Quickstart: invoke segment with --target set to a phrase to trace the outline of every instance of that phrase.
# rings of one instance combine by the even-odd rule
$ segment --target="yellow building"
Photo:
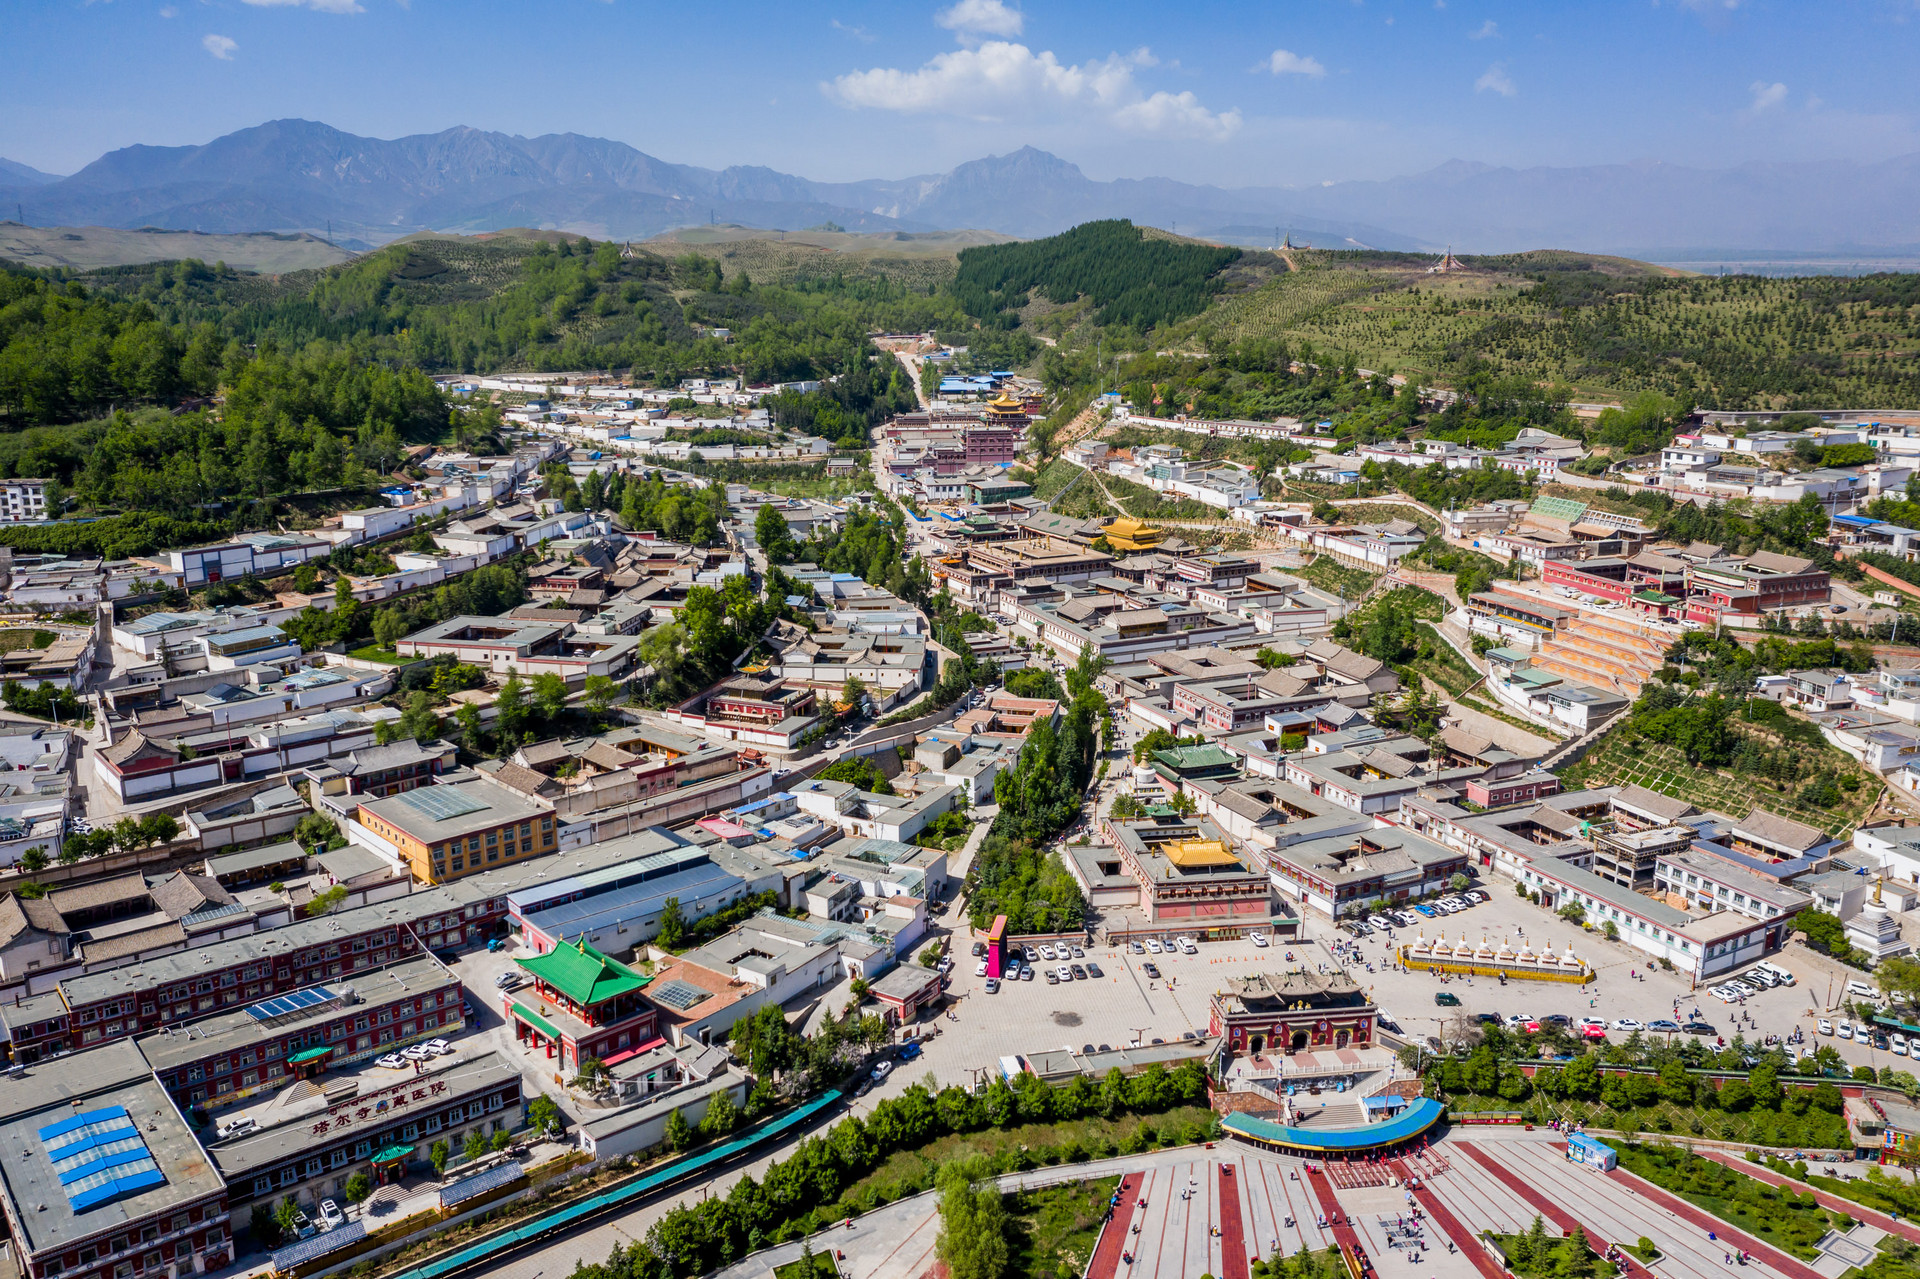
[[[990,425],[1012,426],[1024,430],[1029,420],[1026,405],[1021,401],[1013,398],[1004,389],[994,398],[985,404],[985,424]]]
[[[1135,552],[1150,551],[1158,547],[1166,536],[1163,530],[1131,516],[1119,516],[1101,532],[1109,546],[1116,551]]]

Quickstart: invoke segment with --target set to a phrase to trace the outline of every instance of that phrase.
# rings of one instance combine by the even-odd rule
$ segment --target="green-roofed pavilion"
[[[1154,770],[1167,780],[1210,779],[1237,775],[1240,770],[1239,758],[1216,745],[1206,744],[1170,748],[1153,752],[1151,757]]]
[[[574,942],[560,942],[552,951],[530,958],[521,958],[514,961],[538,981],[580,1009],[588,1009],[621,996],[639,992],[653,979],[607,956],[581,938]]]
[[[658,1010],[642,993],[654,979],[603,953],[583,938],[560,941],[551,952],[514,961],[534,978],[534,986],[505,996],[502,1007],[518,1042],[542,1051],[562,1068],[578,1070],[583,1061],[598,1060],[610,1066],[658,1042]]]

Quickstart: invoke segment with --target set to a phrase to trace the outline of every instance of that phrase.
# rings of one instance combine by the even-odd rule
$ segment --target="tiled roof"
[[[563,942],[547,954],[515,961],[534,976],[581,1005],[590,1006],[646,987],[653,979],[610,958],[582,939],[570,944]]]

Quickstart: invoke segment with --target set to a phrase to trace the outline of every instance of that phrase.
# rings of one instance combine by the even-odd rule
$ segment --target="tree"
[[[518,743],[528,715],[525,685],[511,669],[495,699],[496,721],[501,737],[502,754],[508,753],[513,745]]]
[[[693,1130],[680,1109],[676,1107],[667,1118],[664,1133],[664,1139],[669,1148],[676,1152],[684,1151],[692,1144]]]
[[[310,918],[326,915],[346,900],[348,893],[347,886],[335,884],[310,900],[304,911]]]
[[[856,675],[849,674],[843,683],[839,701],[850,708],[849,714],[859,714],[863,699],[866,694],[866,686]]]
[[[326,849],[334,847],[336,840],[342,840],[338,827],[333,819],[317,812],[304,815],[295,826],[294,841],[306,849]]]
[[[794,542],[790,528],[778,507],[772,504],[763,504],[756,515],[754,528],[756,541],[766,555],[770,565],[787,563],[791,558]]]
[[[434,1142],[429,1149],[428,1156],[437,1176],[444,1176],[445,1167],[451,1155],[451,1148],[448,1141],[443,1139]]]
[[[463,1148],[463,1154],[466,1159],[471,1161],[479,1158],[487,1152],[489,1148],[487,1137],[478,1129],[469,1130]]]
[[[685,935],[685,921],[682,915],[680,903],[678,897],[669,897],[663,904],[661,916],[655,940],[665,949],[674,950],[683,942]]]
[[[352,1204],[361,1203],[370,1196],[374,1188],[371,1178],[367,1174],[356,1172],[348,1177],[343,1190],[344,1197]]]
[[[708,1138],[720,1138],[729,1135],[739,1123],[739,1111],[729,1091],[722,1090],[713,1097],[700,1124],[701,1133]]]
[[[617,696],[620,688],[619,682],[605,675],[589,675],[583,684],[583,697],[585,702],[595,714],[605,714]]]
[[[569,693],[565,678],[557,673],[543,672],[532,679],[533,699],[541,714],[549,721],[555,720],[565,711]]]
[[[45,848],[37,846],[28,850],[21,856],[21,865],[29,872],[37,872],[44,869],[50,862]]]
[[[375,641],[382,649],[392,649],[398,641],[406,635],[408,630],[405,620],[399,609],[390,607],[379,611],[374,614],[372,622],[372,633]]]
[[[537,1132],[557,1132],[561,1124],[561,1113],[556,1103],[549,1097],[543,1094],[528,1103],[527,1111],[529,1123]]]
[[[973,1186],[959,1167],[949,1164],[940,1174],[941,1193],[940,1208],[942,1227],[936,1241],[936,1254],[946,1266],[950,1279],[999,1279],[1008,1266],[1007,1215],[998,1186],[992,1179]]]

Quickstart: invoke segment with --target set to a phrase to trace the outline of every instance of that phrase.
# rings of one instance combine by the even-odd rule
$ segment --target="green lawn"
[[[406,664],[416,659],[399,656],[393,649],[383,648],[374,643],[364,647],[350,651],[349,656],[358,659],[394,665]]]
[[[1090,1261],[1108,1201],[1121,1179],[1117,1176],[1036,1189],[1006,1196],[1009,1219],[1010,1279],[1078,1279]]]
[[[1618,1148],[1619,1166],[1654,1183],[1736,1227],[1800,1259],[1810,1261],[1818,1255],[1815,1243],[1842,1215],[1819,1207],[1810,1192],[1799,1196],[1790,1188],[1774,1187],[1711,1160],[1674,1147],[1623,1144]]]
[[[795,1260],[773,1268],[772,1272],[776,1279],[838,1279],[839,1273],[831,1249],[805,1255]]]

